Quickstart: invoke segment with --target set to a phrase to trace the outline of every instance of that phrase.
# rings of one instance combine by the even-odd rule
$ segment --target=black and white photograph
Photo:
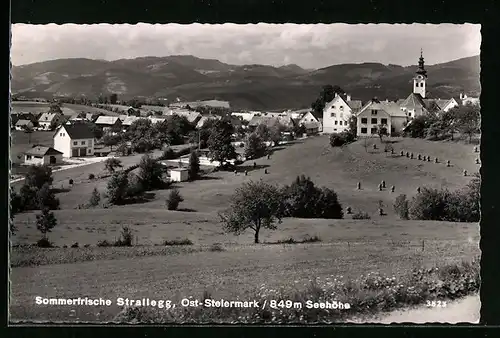
[[[481,24],[198,24],[18,24],[11,24],[10,161],[10,266],[9,323],[261,324],[404,323],[480,323],[480,185],[481,152],[480,73]]]

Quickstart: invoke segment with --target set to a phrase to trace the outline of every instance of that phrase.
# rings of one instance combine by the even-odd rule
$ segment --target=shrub
[[[160,160],[167,160],[174,159],[176,158],[176,154],[174,150],[172,148],[168,147],[163,151],[163,152],[160,158]]]
[[[36,242],[36,246],[42,248],[51,248],[55,246],[45,237],[44,237],[42,238]]]
[[[447,220],[446,212],[448,208],[448,203],[450,202],[451,196],[450,192],[444,189],[440,190],[437,189],[424,187],[419,194],[416,195],[412,200],[409,207],[409,215],[411,219],[422,220]]]
[[[127,197],[128,188],[128,184],[129,184],[127,175],[124,171],[119,173],[115,173],[108,182],[107,187],[107,194],[109,203],[116,204],[120,204],[124,202]]]
[[[131,229],[127,227],[123,227],[121,232],[121,236],[114,244],[114,246],[124,246],[131,247],[133,243],[133,234]]]
[[[188,169],[189,179],[193,180],[197,178],[199,174],[200,170],[200,163],[199,158],[196,152],[197,151],[192,151],[190,155]]]
[[[103,241],[99,241],[97,244],[98,247],[109,247],[113,245],[112,243],[106,240],[101,240]]]
[[[51,189],[48,183],[45,183],[36,193],[36,202],[39,209],[47,208],[51,210],[54,210],[59,209],[60,202],[58,198],[56,198],[54,193]]]
[[[95,175],[92,173],[91,172],[88,176],[88,179],[91,180],[95,179]]]
[[[354,214],[353,213],[352,219],[360,220],[365,219],[371,219],[370,215],[368,213],[364,212],[360,211],[362,212],[358,212]]]
[[[114,173],[116,170],[116,168],[120,168],[123,167],[122,163],[119,159],[115,158],[109,158],[105,160],[105,169],[110,173]]]
[[[142,181],[137,175],[133,174],[129,174],[128,185],[126,194],[128,198],[130,198],[139,197],[143,195],[145,191],[143,186]]]
[[[41,212],[41,213],[36,215],[36,221],[37,229],[42,233],[43,237],[43,238],[47,238],[47,233],[51,232],[51,231],[57,224],[57,220],[52,212],[50,212],[49,208],[45,207]]]
[[[72,185],[74,184],[74,180],[73,179],[69,179],[69,184]]]
[[[79,247],[79,243],[77,242],[76,242],[70,246],[72,247],[70,248],[78,248]]]
[[[183,239],[179,240],[165,240],[164,243],[165,246],[169,246],[186,245],[193,245],[193,243],[191,240],[187,239]]]
[[[89,201],[89,205],[93,207],[98,206],[100,202],[101,198],[100,194],[96,187],[95,187],[92,192]]]
[[[355,139],[354,135],[352,133],[346,132],[343,132],[339,133],[335,133],[330,135],[330,145],[333,147],[338,147],[343,146],[354,141]]]
[[[49,166],[45,165],[32,165],[28,168],[28,172],[25,175],[25,184],[30,187],[33,187],[39,189],[46,183],[50,185],[52,184],[53,180],[52,174],[52,170]]]
[[[164,169],[162,165],[147,154],[142,157],[139,165],[140,171],[140,175],[143,187],[145,191],[147,191],[155,189],[159,189],[163,187],[163,179]]]
[[[184,200],[180,193],[178,189],[172,189],[170,192],[168,197],[166,201],[168,211],[169,210],[177,210],[178,207],[180,203],[184,201]]]
[[[215,243],[210,246],[209,251],[214,252],[221,252],[226,251],[222,245],[221,243]]]
[[[263,139],[256,133],[251,133],[253,134],[248,135],[246,141],[245,149],[244,152],[244,156],[248,159],[254,159],[259,157],[263,155],[265,151],[266,147]]]
[[[409,218],[409,203],[407,199],[405,194],[400,194],[396,199],[394,205],[394,209],[401,219],[406,220],[410,219]]]

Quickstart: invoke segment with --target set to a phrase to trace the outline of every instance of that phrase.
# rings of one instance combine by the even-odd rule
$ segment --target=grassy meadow
[[[413,196],[417,187],[430,186],[458,189],[466,185],[479,167],[475,162],[474,146],[451,142],[436,142],[414,139],[393,139],[392,144],[397,155],[401,150],[440,158],[440,163],[426,162],[384,153],[383,146],[378,139],[372,139],[365,150],[364,141],[358,141],[343,148],[330,148],[327,136],[317,136],[278,147],[271,156],[256,160],[257,168],[253,169],[253,161],[245,162],[237,172],[212,172],[199,181],[176,183],[184,199],[179,208],[186,211],[167,211],[164,202],[170,190],[153,191],[151,199],[144,203],[100,209],[74,209],[80,204],[87,203],[95,186],[104,194],[107,179],[87,180],[89,173],[99,174],[104,165],[100,163],[53,173],[55,187],[73,177],[75,184],[70,190],[56,194],[61,202],[61,210],[53,211],[59,223],[48,236],[58,247],[49,249],[14,247],[11,252],[12,282],[11,317],[15,319],[103,321],[112,319],[121,310],[115,306],[107,308],[78,307],[74,313],[67,307],[34,306],[34,296],[53,297],[99,296],[113,299],[117,297],[166,299],[179,300],[184,297],[201,297],[206,290],[214,297],[239,298],[251,297],[262,284],[272,289],[288,286],[303,288],[315,277],[355,278],[370,271],[399,276],[415,267],[442,265],[471,260],[479,256],[479,224],[399,220],[392,207],[395,197],[402,193]],[[344,208],[350,206],[354,212],[363,211],[372,217],[367,220],[353,220],[349,214],[342,220],[298,219],[284,219],[275,231],[261,230],[261,244],[253,244],[253,234],[249,232],[236,236],[224,233],[216,213],[227,207],[236,188],[246,181],[259,179],[276,184],[289,184],[300,174],[309,175],[316,185],[334,188]],[[13,244],[30,244],[41,238],[35,223],[35,212],[16,214],[15,223],[19,230],[12,240]],[[133,247],[96,247],[98,241],[116,241],[123,226],[131,228],[135,238]],[[314,236],[320,238],[318,242],[299,244],[271,244],[291,238],[297,241]],[[164,247],[163,241],[190,239],[192,245]],[[138,156],[122,158],[130,165],[140,161]],[[379,200],[383,203],[386,216],[377,215]],[[386,181],[387,189],[378,192],[378,183]],[[452,167],[445,166],[446,159],[451,161]],[[69,248],[76,241],[80,248]],[[356,182],[361,182],[361,190],[356,189]],[[464,178],[464,169],[471,174]],[[393,184],[396,192],[389,192]],[[379,145],[374,151],[372,143]]]

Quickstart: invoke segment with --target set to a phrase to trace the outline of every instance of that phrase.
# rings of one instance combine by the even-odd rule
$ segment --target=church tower
[[[420,94],[424,99],[426,96],[426,86],[427,72],[424,67],[424,59],[422,53],[422,49],[418,64],[418,68],[416,72],[416,74],[413,80],[413,93],[416,94]]]

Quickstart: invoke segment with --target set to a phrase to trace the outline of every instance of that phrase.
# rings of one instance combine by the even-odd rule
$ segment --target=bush
[[[88,179],[91,180],[95,179],[95,175],[92,173],[91,172],[88,176]]]
[[[101,240],[103,241],[99,241],[97,244],[98,247],[109,247],[114,245],[110,242],[106,240]]]
[[[36,242],[36,246],[42,248],[51,248],[55,246],[45,237],[43,238],[42,238]]]
[[[221,243],[215,243],[210,246],[209,251],[214,252],[222,252],[226,251],[222,245]]]
[[[72,185],[74,184],[74,180],[73,179],[69,179],[69,184]]]
[[[160,158],[160,160],[167,160],[174,159],[176,158],[176,154],[174,150],[172,148],[168,147],[163,151],[163,152]]]
[[[371,219],[370,215],[368,213],[364,212],[358,212],[354,214],[353,213],[352,219],[360,220],[365,219]]]
[[[141,159],[139,166],[140,170],[140,175],[143,187],[145,191],[163,188],[163,179],[164,169],[162,165],[156,160],[152,158],[148,155],[144,155]]]
[[[180,240],[170,240],[172,241],[166,240],[164,241],[164,245],[167,246],[187,245],[193,245],[193,243],[191,240],[187,239],[184,239]]]
[[[190,155],[189,161],[188,170],[189,179],[192,180],[196,179],[199,175],[200,169],[200,163],[198,155],[196,151],[192,151]]]
[[[70,246],[72,247],[70,248],[78,248],[79,247],[79,243],[77,242],[76,242]]]
[[[413,198],[409,208],[409,214],[411,219],[420,220],[436,220],[443,221],[447,220],[446,212],[448,208],[448,203],[450,202],[451,196],[450,192],[444,189],[440,190],[432,188],[428,188],[424,187],[419,194],[418,194]]]
[[[121,238],[118,239],[114,244],[114,246],[118,246],[120,247],[124,246],[131,247],[133,243],[133,234],[131,229],[127,227],[123,227],[121,233]]]
[[[405,194],[400,194],[396,199],[394,205],[394,209],[401,219],[406,220],[410,219],[409,218],[409,203],[407,199]]]
[[[180,203],[184,201],[184,200],[180,193],[178,189],[172,189],[166,201],[168,211],[169,210],[177,210],[178,207]]]
[[[343,146],[352,142],[356,139],[355,138],[353,134],[348,132],[343,132],[339,133],[335,133],[330,135],[330,145],[333,147],[338,147]]]
[[[143,195],[145,191],[143,186],[142,181],[137,175],[133,174],[129,174],[128,185],[126,194],[128,198],[132,198],[139,197]]]
[[[97,188],[94,188],[92,192],[91,196],[89,200],[89,205],[93,207],[95,207],[99,205],[101,198],[99,191],[98,192]]]
[[[51,210],[55,210],[59,209],[60,202],[58,198],[56,198],[54,193],[47,182],[36,192],[36,203],[38,207],[40,210],[46,207],[47,208]]]

